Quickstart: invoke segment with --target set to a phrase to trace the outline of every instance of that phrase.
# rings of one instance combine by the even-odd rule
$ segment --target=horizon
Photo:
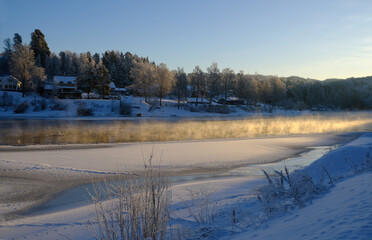
[[[372,8],[372,3],[367,1],[314,1],[310,2],[286,1],[279,2],[266,0],[262,1],[196,1],[178,2],[168,1],[152,2],[148,1],[138,2],[111,1],[109,4],[97,1],[79,1],[77,5],[72,1],[57,2],[41,0],[34,1],[14,0],[0,0],[0,5],[3,13],[0,17],[0,45],[2,50],[4,38],[12,38],[16,32],[21,35],[24,43],[30,43],[30,34],[36,29],[41,29],[51,51],[57,53],[67,50],[79,53],[88,51],[101,54],[108,50],[127,52],[148,58],[158,64],[165,63],[171,69],[184,68],[185,72],[191,72],[197,64],[205,71],[213,62],[217,62],[220,69],[231,68],[237,73],[242,70],[247,74],[271,75],[282,77],[296,76],[307,79],[321,80],[371,76],[370,64],[372,60],[372,32],[368,31],[368,27],[372,20],[369,13]]]

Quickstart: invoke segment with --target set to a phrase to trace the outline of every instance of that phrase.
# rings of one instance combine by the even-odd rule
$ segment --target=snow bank
[[[291,211],[281,216],[270,219],[258,227],[251,228],[236,236],[230,236],[225,238],[238,240],[242,239],[369,239],[372,235],[372,188],[369,187],[372,180],[372,174],[370,171],[372,168],[371,158],[372,152],[372,132],[364,135],[358,139],[325,155],[304,169],[293,172],[290,177],[296,177],[296,175],[307,174],[313,178],[314,182],[322,184],[332,182],[332,184],[336,183],[335,187],[331,188],[329,193],[323,194],[319,198],[314,200],[309,206]]]
[[[368,133],[363,135],[359,138],[349,143],[342,147],[330,152],[319,159],[304,169],[297,172],[298,173],[304,172],[312,177],[316,183],[324,183],[324,181],[329,181],[328,173],[333,182],[344,178],[361,172],[367,168],[372,168],[372,133]]]

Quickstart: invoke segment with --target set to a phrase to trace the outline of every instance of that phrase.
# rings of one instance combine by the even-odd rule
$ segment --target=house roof
[[[7,75],[5,76],[1,76],[0,79],[2,81],[9,80],[7,81],[11,80],[14,80],[18,82],[20,85],[21,83],[21,82],[13,76],[11,75]]]
[[[56,83],[62,82],[66,84],[69,82],[73,83],[77,83],[76,82],[77,77],[73,76],[54,76],[54,81],[58,82]]]
[[[111,82],[110,84],[110,88],[116,88],[116,86],[114,82]]]
[[[115,88],[115,91],[121,91],[125,92],[128,90],[125,88]]]

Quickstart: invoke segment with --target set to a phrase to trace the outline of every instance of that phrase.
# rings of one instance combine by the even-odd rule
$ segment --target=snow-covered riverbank
[[[94,218],[94,206],[89,205],[60,212],[49,213],[37,216],[22,218],[11,221],[1,223],[0,232],[0,236],[7,238],[24,239],[62,239],[66,236],[73,239],[91,239],[91,236],[87,230],[88,220]],[[209,185],[213,185],[215,193],[212,197],[218,201],[219,208],[227,210],[234,206],[240,206],[242,211],[258,212],[259,204],[252,204],[256,201],[250,190],[261,184],[265,183],[265,179],[253,179],[244,177],[236,178],[223,179],[212,181],[202,181],[173,186],[172,189],[174,216],[177,217],[174,221],[178,222],[185,222],[188,226],[197,228],[198,227],[188,215],[184,205],[180,203],[186,187],[198,188],[198,186]],[[338,174],[347,175],[353,173],[354,169],[352,161],[345,161],[345,157],[351,159],[352,156],[359,157],[365,157],[368,150],[372,156],[371,150],[372,146],[372,135],[368,134],[326,155],[306,169],[316,169],[317,164],[326,165],[332,175],[339,179]],[[330,201],[336,197],[331,194],[335,191],[338,198],[341,204],[343,197],[351,199],[354,193],[359,194],[353,197],[356,204],[356,209],[362,208],[366,211],[371,211],[370,202],[360,196],[368,195],[370,190],[361,188],[368,188],[368,184],[359,184],[357,189],[347,189],[353,185],[345,181],[345,184],[338,187],[341,183],[337,183],[335,188],[332,188],[330,194],[326,194],[315,200],[313,204],[331,204],[326,199],[324,203],[320,200],[330,197]],[[247,226],[246,230],[242,229],[235,232],[248,231],[240,234],[254,234],[254,231],[262,231],[259,229],[269,229],[273,220],[280,227],[280,216],[266,222],[262,225]],[[355,221],[352,226],[357,226],[361,229],[367,228],[364,234],[368,232],[368,227],[371,222],[367,215],[362,218],[362,225],[358,225],[359,216],[352,216],[346,221]],[[325,211],[324,214],[331,216],[338,216],[343,211],[347,212],[353,209],[351,205],[338,212],[336,203],[333,207],[329,209],[332,213]],[[341,230],[335,226],[334,232],[330,231],[333,229],[330,225],[326,236],[341,236]],[[260,139],[264,142],[268,149],[260,153],[264,155],[269,153],[272,145],[268,144],[269,139]],[[246,235],[230,235],[226,236],[226,233],[216,236],[228,238],[239,237],[244,240]],[[354,181],[361,183],[365,182],[370,174],[364,174],[362,178],[356,177]],[[294,225],[287,231],[300,234],[302,226],[298,228]],[[276,156],[275,152],[281,149],[278,144],[272,149],[271,156]],[[307,207],[291,212],[288,218],[295,216],[297,211],[306,211]],[[297,138],[290,143],[303,141],[303,144],[310,144],[309,138],[305,141]],[[331,163],[338,161],[338,165],[347,166],[338,170]],[[224,226],[227,226],[226,220],[217,219],[215,226],[219,227],[220,221],[224,221]],[[360,239],[366,239],[363,234],[359,232]],[[319,216],[319,219],[327,219],[327,216]],[[306,216],[301,213],[301,219],[306,219]],[[320,139],[311,139],[316,143]],[[341,194],[345,190],[350,194]],[[253,207],[253,209],[244,209],[249,207]],[[346,181],[352,181],[353,177]],[[248,203],[242,204],[248,199]],[[365,200],[365,204],[359,202]],[[327,209],[326,205],[325,208],[316,207],[322,209]],[[273,235],[276,232],[270,230]],[[297,222],[292,219],[292,223]],[[354,233],[350,229],[349,233]],[[288,216],[284,213],[283,217]],[[323,213],[320,211],[316,213]]]

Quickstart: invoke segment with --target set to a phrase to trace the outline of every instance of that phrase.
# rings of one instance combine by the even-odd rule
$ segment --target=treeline
[[[185,73],[181,67],[176,70],[169,70],[165,64],[156,64],[147,58],[140,57],[134,54],[115,51],[107,51],[102,54],[96,53],[77,53],[69,51],[62,51],[57,54],[50,52],[44,34],[37,28],[31,35],[31,44],[22,44],[22,38],[19,34],[15,34],[12,40],[7,38],[4,42],[5,46],[0,59],[0,75],[11,74],[22,82],[24,92],[31,91],[36,91],[42,94],[45,79],[50,79],[54,76],[78,76],[77,84],[79,91],[88,93],[93,92],[99,93],[102,97],[110,94],[110,82],[115,83],[116,87],[129,89],[132,94],[144,97],[147,102],[155,97],[160,98],[160,105],[163,97],[171,95],[177,98],[179,103],[189,97],[193,97],[195,105],[205,100],[209,103],[221,99],[238,98],[248,105],[254,105],[258,102],[289,109],[363,109],[372,109],[372,77],[354,78],[343,80],[332,80],[320,81],[295,77],[282,78],[275,76],[252,75],[241,72],[235,73],[230,67],[220,70],[217,63],[213,63],[204,71],[197,65],[191,73]]]

